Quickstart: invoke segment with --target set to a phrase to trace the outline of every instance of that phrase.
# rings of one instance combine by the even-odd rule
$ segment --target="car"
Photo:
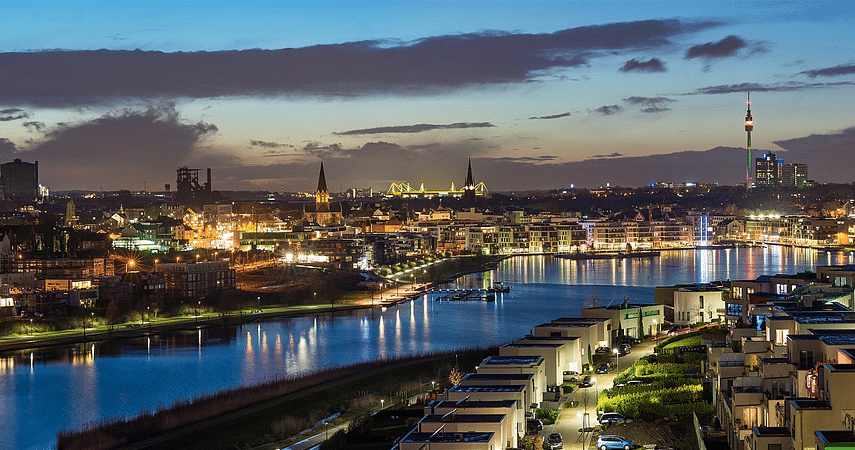
[[[614,424],[621,424],[626,423],[632,420],[628,417],[620,413],[614,412],[607,412],[600,415],[599,421],[600,425],[604,427]]]
[[[599,364],[595,372],[598,374],[606,374],[610,371],[610,367],[609,363],[605,362],[600,364]]]
[[[638,385],[647,384],[647,382],[643,380],[635,379],[633,380],[628,381],[624,384],[627,386],[631,386]]]
[[[527,419],[526,424],[527,432],[530,434],[534,434],[538,432],[543,430],[543,422],[538,419]]]
[[[544,443],[544,448],[551,450],[563,449],[563,440],[561,434],[557,433],[551,433],[547,438]]]
[[[620,356],[624,356],[630,353],[631,351],[631,345],[625,343],[620,345],[618,348],[618,353]]]
[[[593,385],[593,380],[592,376],[588,375],[586,375],[581,379],[579,383],[579,387],[589,387]]]
[[[610,347],[598,347],[595,349],[595,353],[600,354],[610,354],[612,351]]]
[[[598,450],[617,449],[621,449],[628,450],[634,447],[632,441],[617,435],[600,435],[595,443]]]
[[[641,343],[641,340],[638,338],[625,335],[621,337],[620,341],[622,344],[637,345]]]
[[[580,375],[578,372],[574,371],[564,371],[563,374],[563,380],[566,382],[576,382],[578,379]]]

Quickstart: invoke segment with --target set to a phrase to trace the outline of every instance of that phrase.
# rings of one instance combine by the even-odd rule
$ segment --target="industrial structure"
[[[750,91],[748,94],[747,113],[745,119],[745,130],[747,133],[747,157],[746,180],[746,186],[751,189],[752,186],[752,167],[751,134],[753,130],[753,118],[751,114],[751,110]]]
[[[11,162],[0,165],[0,187],[2,187],[2,198],[7,200],[30,201],[34,201],[40,197],[40,188],[38,180],[38,160],[34,163],[23,162],[21,159],[16,158]]]
[[[202,169],[191,169],[186,166],[182,166],[177,169],[177,188],[176,199],[180,204],[188,206],[200,206],[206,203],[210,203],[212,199],[211,182],[211,169],[207,168],[207,179],[203,186],[199,184],[199,171]]]

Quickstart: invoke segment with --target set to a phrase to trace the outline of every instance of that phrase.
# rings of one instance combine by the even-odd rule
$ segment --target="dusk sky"
[[[438,189],[463,184],[468,157],[477,178],[494,191],[611,185],[640,186],[654,181],[744,183],[745,96],[751,90],[755,149],[775,151],[784,161],[809,163],[810,177],[818,182],[852,182],[855,165],[855,8],[851,2],[489,2],[317,2],[176,2],[31,2],[0,5],[0,157],[39,161],[41,183],[52,189],[161,190],[166,182],[174,187],[176,167],[213,168],[214,190],[312,191],[322,160],[330,190],[371,187],[384,190],[394,181]]]

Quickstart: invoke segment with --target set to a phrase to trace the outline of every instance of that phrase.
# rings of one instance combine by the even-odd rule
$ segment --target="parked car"
[[[630,422],[633,420],[620,413],[614,412],[607,412],[602,414],[599,419],[600,425],[604,427],[614,424],[620,424]]]
[[[620,356],[624,356],[630,353],[631,351],[631,347],[629,344],[623,343],[625,344],[620,344],[618,348],[618,353]]]
[[[547,438],[544,444],[544,448],[550,450],[554,450],[563,449],[563,443],[562,436],[558,433],[551,433]]]
[[[598,347],[595,349],[595,353],[600,354],[610,354],[612,351],[610,347]]]
[[[588,375],[586,375],[581,379],[579,383],[579,387],[589,387],[593,385],[593,381],[592,376]]]
[[[621,449],[628,450],[634,447],[632,441],[617,435],[600,435],[596,442],[596,446],[599,450],[616,449]]]
[[[580,375],[578,372],[574,371],[564,371],[563,374],[563,380],[566,382],[574,382],[578,381]]]
[[[598,374],[605,374],[609,373],[610,367],[609,363],[604,362],[604,363],[599,364],[595,372]]]
[[[527,419],[526,423],[527,433],[532,434],[539,432],[543,430],[543,422],[538,419]]]
[[[625,382],[625,385],[628,386],[638,385],[647,384],[647,382],[643,380],[636,379]]]
[[[640,344],[641,340],[637,338],[625,335],[621,337],[620,342],[625,344],[636,345]]]

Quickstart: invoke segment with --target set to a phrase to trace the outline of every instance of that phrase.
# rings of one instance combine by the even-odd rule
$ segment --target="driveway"
[[[655,344],[654,340],[646,340],[640,344],[633,346],[630,354],[619,358],[618,367],[614,370],[607,374],[598,374],[592,375],[596,381],[593,386],[586,388],[580,388],[571,394],[562,396],[561,405],[569,401],[578,401],[577,407],[562,409],[556,424],[545,426],[542,432],[543,436],[547,436],[551,433],[556,432],[560,433],[564,440],[564,449],[588,449],[591,441],[596,439],[596,433],[579,433],[584,421],[587,417],[587,427],[597,426],[596,399],[601,391],[613,387],[613,378],[629,367],[638,359],[644,356],[652,354]]]

